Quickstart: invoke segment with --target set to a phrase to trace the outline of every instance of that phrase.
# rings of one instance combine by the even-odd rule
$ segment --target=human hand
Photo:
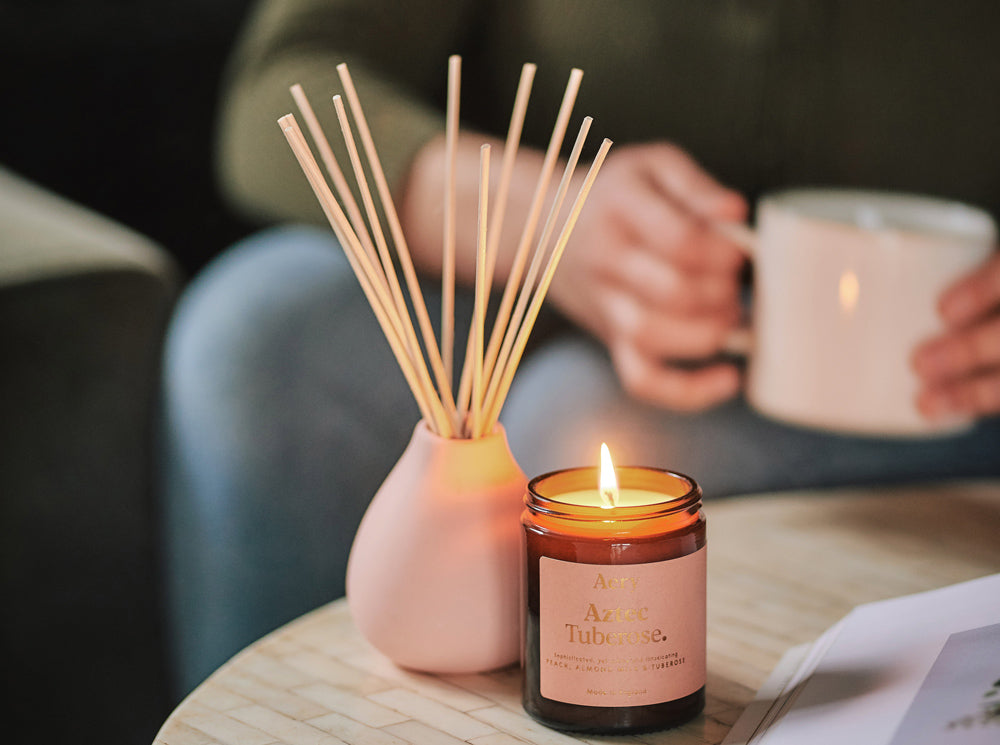
[[[741,249],[709,227],[708,221],[740,221],[746,218],[747,204],[740,195],[719,185],[679,148],[667,144],[631,145],[612,150],[593,187],[549,291],[549,298],[564,314],[605,343],[624,389],[636,398],[671,409],[692,411],[707,408],[736,394],[740,385],[739,373],[733,364],[713,363],[697,367],[676,365],[676,361],[705,359],[718,352],[740,317],[739,276],[744,259]]]
[[[921,380],[922,388],[917,398],[918,408],[927,417],[933,419],[954,415],[983,416],[1000,413],[1000,252],[977,270],[952,285],[939,300],[939,312],[948,327],[944,332],[920,345],[914,353],[913,366]]]

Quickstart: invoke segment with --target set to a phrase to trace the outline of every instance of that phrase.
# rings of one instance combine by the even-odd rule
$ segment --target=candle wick
[[[606,487],[599,490],[603,502],[602,507],[605,508],[611,508],[616,506],[617,502],[617,489],[610,487]]]

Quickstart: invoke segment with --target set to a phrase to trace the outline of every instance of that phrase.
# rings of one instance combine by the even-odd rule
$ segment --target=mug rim
[[[759,200],[759,208],[773,207],[787,214],[817,222],[874,233],[892,233],[924,238],[932,236],[978,243],[985,241],[996,243],[998,235],[997,222],[986,209],[957,200],[911,192],[843,187],[818,187],[806,186],[785,188],[765,193]],[[885,213],[891,213],[895,219],[886,220]],[[817,209],[818,200],[822,200],[824,205]],[[900,211],[906,211],[906,218],[900,217]]]

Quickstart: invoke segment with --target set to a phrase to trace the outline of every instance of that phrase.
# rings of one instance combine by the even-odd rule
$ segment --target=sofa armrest
[[[147,274],[171,289],[178,280],[174,263],[163,250],[146,238],[105,217],[60,197],[0,167],[0,288],[30,282],[92,272],[131,271]]]
[[[152,480],[152,440],[163,334],[180,282],[169,255],[145,237],[0,170],[0,550],[0,592],[6,600],[0,623],[0,646],[6,689],[19,691],[12,713],[13,741],[29,740],[43,720],[48,742],[88,740],[88,733],[120,733],[122,742],[151,741],[167,704]]]

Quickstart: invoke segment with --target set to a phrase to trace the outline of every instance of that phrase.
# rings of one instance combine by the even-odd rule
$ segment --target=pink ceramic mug
[[[917,344],[943,329],[935,307],[944,288],[985,261],[997,240],[997,226],[987,213],[967,205],[916,195],[836,189],[795,189],[766,196],[759,204],[756,231],[733,225],[719,227],[746,248],[754,263],[754,297],[749,335],[734,338],[732,348],[743,347],[749,359],[746,398],[761,413],[786,422],[840,432],[879,436],[920,437],[959,432],[971,425],[969,419],[931,422],[921,416],[914,403],[920,385],[909,361]]]

